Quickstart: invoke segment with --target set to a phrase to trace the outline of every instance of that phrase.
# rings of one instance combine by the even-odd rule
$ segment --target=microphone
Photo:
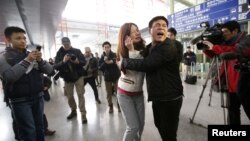
[[[231,52],[227,52],[222,54],[221,53],[220,58],[223,60],[231,60],[236,59],[240,56],[236,54]]]
[[[193,45],[197,43],[202,39],[202,35],[200,35],[190,40],[190,43]]]

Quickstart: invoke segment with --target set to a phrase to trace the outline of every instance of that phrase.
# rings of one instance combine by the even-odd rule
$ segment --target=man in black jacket
[[[137,59],[123,58],[122,61],[121,67],[125,69],[135,70],[142,71],[146,72],[147,87],[148,93],[148,101],[152,101],[152,105],[155,125],[157,127],[163,141],[176,141],[177,135],[177,129],[178,127],[180,110],[182,105],[183,89],[179,71],[179,65],[180,61],[178,58],[177,48],[174,45],[168,37],[167,39],[168,22],[166,18],[162,16],[157,16],[152,19],[149,23],[149,28],[152,39],[152,43],[147,46],[148,55],[143,59]]]
[[[187,50],[184,54],[184,63],[186,66],[186,73],[188,76],[188,73],[191,73],[191,69],[195,69],[193,68],[192,68],[191,68],[193,64],[193,67],[195,67],[194,66],[196,62],[196,57],[195,53],[191,51],[191,47],[189,46],[187,46]]]
[[[83,80],[84,71],[83,67],[85,64],[85,60],[84,56],[80,50],[72,47],[70,41],[68,37],[63,37],[62,40],[63,47],[61,47],[58,51],[56,56],[54,68],[58,70],[60,74],[60,76],[64,79],[65,83],[65,92],[68,99],[68,103],[71,109],[71,113],[67,116],[67,119],[71,119],[77,115],[76,108],[76,103],[73,95],[74,93],[74,86],[75,86],[79,101],[79,107],[81,114],[82,118],[82,122],[83,124],[87,123],[84,94],[85,93],[84,84],[84,78]]]
[[[115,53],[111,51],[111,44],[108,41],[104,42],[102,46],[103,46],[104,51],[99,62],[100,71],[101,69],[103,72],[105,83],[107,96],[107,100],[109,105],[109,113],[113,113],[113,107],[112,96],[117,90],[117,86],[118,80],[120,76],[120,71],[117,66],[116,63],[116,55]],[[117,100],[118,110],[120,113],[120,108],[118,102]]]
[[[101,104],[101,102],[99,98],[98,93],[97,87],[95,81],[96,78],[98,74],[98,64],[97,60],[93,55],[91,52],[91,51],[90,47],[85,47],[85,54],[84,54],[86,61],[86,65],[84,67],[85,71],[86,69],[87,74],[88,75],[84,76],[84,85],[86,85],[88,83],[91,87],[94,92],[94,96],[95,96],[96,103]]]
[[[167,34],[168,38],[170,38],[174,43],[177,49],[178,56],[178,60],[181,62],[183,58],[183,44],[182,46],[181,42],[177,41],[176,38],[177,33],[176,29],[171,27],[171,28],[168,29],[168,33]]]

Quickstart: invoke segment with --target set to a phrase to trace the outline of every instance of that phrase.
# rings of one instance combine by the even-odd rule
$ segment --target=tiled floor
[[[64,96],[62,87],[64,82],[60,81],[59,85],[52,85],[51,92],[51,101],[45,103],[45,110],[49,123],[49,128],[56,130],[56,134],[51,137],[46,137],[46,141],[121,141],[125,129],[125,125],[121,113],[119,114],[116,106],[113,114],[109,114],[104,86],[98,88],[99,94],[102,104],[96,104],[94,98],[93,92],[88,84],[86,87],[86,91],[85,95],[88,123],[87,125],[81,125],[80,116],[69,121],[66,120],[66,116],[69,114],[70,110],[68,106],[66,97]],[[185,95],[180,116],[180,121],[178,133],[178,141],[207,141],[207,129],[190,123],[190,119],[193,115],[195,108],[200,96],[204,80],[198,80],[197,85],[190,85],[183,83],[184,89],[184,95]],[[194,122],[207,126],[209,124],[223,124],[223,111],[220,105],[220,94],[216,93],[213,93],[211,107],[208,106],[209,98],[208,93],[209,89],[208,87],[205,91],[196,115],[194,119]],[[12,120],[9,108],[5,106],[5,102],[0,102],[0,129],[1,127],[0,141],[14,141],[14,136],[11,124]],[[142,138],[142,141],[159,141],[161,140],[157,130],[154,125],[152,113],[151,104],[147,102],[147,93],[144,85],[145,95],[146,115],[145,126]],[[250,124],[250,122],[245,115],[244,111],[242,109],[242,124]],[[2,99],[3,95],[0,91],[0,99]],[[113,101],[115,102],[115,97],[113,97]]]

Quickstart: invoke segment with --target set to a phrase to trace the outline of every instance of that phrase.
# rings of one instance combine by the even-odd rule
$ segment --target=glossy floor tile
[[[71,120],[66,120],[67,115],[70,113],[70,109],[67,103],[67,99],[63,92],[63,81],[59,81],[58,85],[52,85],[50,91],[51,95],[51,99],[49,102],[45,102],[45,110],[48,120],[50,129],[56,130],[56,134],[50,137],[46,137],[46,141],[121,141],[125,130],[125,126],[122,114],[118,112],[116,104],[114,104],[114,114],[109,114],[106,98],[106,94],[103,83],[102,87],[98,87],[99,96],[102,103],[98,104],[95,102],[93,92],[89,85],[86,85],[85,89],[86,91],[85,96],[87,115],[88,123],[83,125],[81,119],[79,111],[77,117]],[[204,80],[198,80],[197,85],[190,85],[183,83],[184,89],[184,98],[183,105],[181,110],[179,127],[178,132],[178,141],[207,141],[207,129],[190,123],[190,119],[193,115],[195,108],[200,96]],[[208,93],[209,89],[208,87],[205,91],[196,115],[193,121],[206,126],[209,124],[223,124],[223,112],[220,101],[220,93],[213,93],[212,98],[211,106],[208,106],[209,98]],[[144,84],[145,96],[146,118],[144,131],[142,137],[142,141],[160,141],[161,139],[159,134],[154,125],[151,103],[147,102],[147,92]],[[0,141],[14,141],[14,135],[12,129],[10,109],[6,107],[4,102],[0,102],[0,129],[1,127]],[[242,109],[242,124],[250,124],[250,122],[245,115],[244,111]],[[3,95],[1,90],[0,95],[0,99],[3,100]],[[116,103],[116,99],[114,95],[113,102]],[[75,97],[77,99],[76,94]]]

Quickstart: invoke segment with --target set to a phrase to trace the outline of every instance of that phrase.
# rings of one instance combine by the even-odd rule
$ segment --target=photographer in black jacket
[[[73,48],[70,41],[68,37],[63,37],[62,40],[63,47],[60,48],[57,53],[54,66],[60,73],[60,77],[64,78],[65,84],[65,89],[66,95],[68,99],[68,103],[71,109],[71,113],[67,116],[67,119],[71,119],[77,115],[76,108],[76,104],[75,100],[73,96],[74,91],[74,86],[75,86],[79,101],[79,108],[81,113],[82,119],[82,124],[87,123],[84,94],[85,92],[84,86],[84,82],[83,78],[84,72],[83,66],[85,65],[85,59],[82,53],[79,49]]]
[[[120,71],[116,64],[116,55],[115,53],[111,51],[111,44],[107,41],[102,44],[104,51],[99,62],[99,67],[101,71],[103,71],[104,78],[105,82],[106,91],[107,95],[107,99],[109,107],[109,113],[113,113],[113,107],[112,96],[117,90],[117,86],[118,80],[120,76]],[[117,100],[118,110],[120,113],[120,108],[118,102]]]

